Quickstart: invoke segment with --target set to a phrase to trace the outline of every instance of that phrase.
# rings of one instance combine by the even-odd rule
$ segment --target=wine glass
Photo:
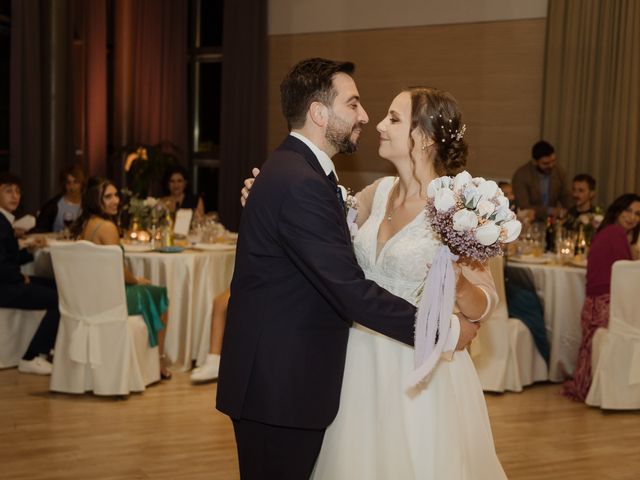
[[[75,220],[75,215],[71,212],[64,212],[63,217],[63,221],[65,228],[63,234],[63,238],[68,239],[70,238],[70,229],[72,225]]]

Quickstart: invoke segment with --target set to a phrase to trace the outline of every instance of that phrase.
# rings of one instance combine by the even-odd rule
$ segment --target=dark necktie
[[[335,174],[332,170],[327,176],[328,176],[334,186],[334,187],[336,194],[341,206],[344,208],[344,201],[342,197],[342,193],[337,183],[337,179]]]

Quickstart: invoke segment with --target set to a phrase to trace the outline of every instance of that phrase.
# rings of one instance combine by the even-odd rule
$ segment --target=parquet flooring
[[[16,480],[93,480],[155,479],[160,480],[238,480],[238,474],[232,428],[228,419],[214,409],[216,384],[192,386],[187,374],[175,372],[172,380],[149,388],[145,393],[133,395],[123,400],[86,395],[78,396],[49,393],[48,378],[20,374],[14,369],[0,371],[0,478]],[[559,397],[559,385],[544,384],[528,388],[522,394],[486,395],[497,451],[510,480],[560,479],[565,480],[640,479],[640,412],[603,412]]]

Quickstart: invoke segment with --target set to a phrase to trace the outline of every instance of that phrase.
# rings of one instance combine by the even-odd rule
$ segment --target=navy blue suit
[[[222,352],[216,407],[234,419],[242,478],[304,478],[300,472],[310,472],[308,465],[291,472],[269,473],[268,458],[262,471],[252,476],[247,462],[254,461],[260,446],[249,445],[237,434],[246,421],[295,431],[314,430],[320,432],[319,442],[309,447],[310,453],[298,452],[287,457],[292,464],[298,457],[312,467],[319,450],[324,430],[337,415],[349,328],[354,321],[408,344],[413,345],[415,307],[364,278],[355,258],[342,204],[336,195],[336,186],[325,174],[312,151],[298,139],[288,136],[264,165],[253,186],[242,218]],[[257,437],[253,425],[246,435]],[[273,442],[268,436],[255,442]],[[305,443],[301,438],[293,444]]]
[[[20,249],[11,224],[1,212],[0,214],[0,307],[33,310],[47,310],[23,358],[29,360],[41,353],[48,354],[54,345],[59,321],[58,298],[54,280],[31,277],[29,285],[25,283],[25,279],[20,270],[21,265],[33,259],[25,249]]]

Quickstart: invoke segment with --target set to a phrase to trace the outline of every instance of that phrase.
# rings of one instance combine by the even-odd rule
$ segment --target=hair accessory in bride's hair
[[[454,138],[458,141],[463,138],[466,131],[466,124],[463,124],[461,128],[455,132],[451,134],[452,138]]]

